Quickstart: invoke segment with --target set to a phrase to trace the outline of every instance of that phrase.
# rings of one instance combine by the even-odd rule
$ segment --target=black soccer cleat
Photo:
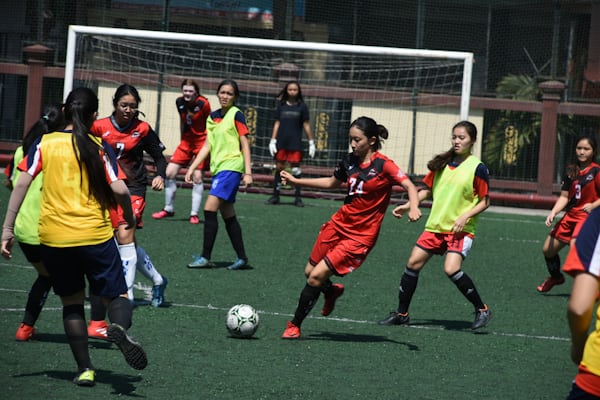
[[[378,321],[379,326],[380,325],[405,325],[409,324],[410,319],[408,313],[402,314],[395,311],[392,311],[388,317],[382,320]]]
[[[118,324],[114,323],[109,325],[107,331],[108,339],[117,345],[124,356],[127,363],[134,369],[141,370],[147,366],[147,357],[141,345],[130,337],[126,330]]]

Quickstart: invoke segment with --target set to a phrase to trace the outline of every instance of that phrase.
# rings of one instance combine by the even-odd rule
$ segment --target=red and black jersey
[[[600,197],[600,165],[596,163],[592,163],[584,169],[580,170],[578,175],[575,179],[571,179],[567,176],[564,177],[561,189],[563,191],[568,191],[568,197],[569,201],[565,209],[566,212],[572,211],[576,212],[581,211],[582,206],[588,203],[592,203]]]
[[[143,156],[144,150],[151,156],[156,164],[158,176],[166,177],[166,160],[163,154],[165,147],[149,124],[136,118],[124,127],[119,127],[113,116],[95,121],[91,129],[92,134],[100,137],[110,145],[114,150],[120,166],[127,177],[126,183],[131,195],[145,196],[147,184],[147,171]]]
[[[211,112],[210,102],[204,97],[199,94],[196,99],[190,104],[186,103],[183,97],[178,97],[176,100],[176,105],[181,121],[181,139],[192,142],[205,139],[206,135],[206,120]]]
[[[385,214],[389,205],[393,185],[399,185],[408,177],[390,158],[378,152],[374,152],[369,162],[361,164],[359,160],[351,153],[346,155],[336,168],[333,175],[336,179],[347,182],[347,195],[344,201],[344,205],[332,216],[331,220],[338,231],[368,246],[374,246]]]

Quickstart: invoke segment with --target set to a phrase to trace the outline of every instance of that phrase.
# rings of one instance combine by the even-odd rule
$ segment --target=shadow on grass
[[[467,321],[451,320],[432,319],[430,320],[420,320],[417,322],[409,324],[412,326],[417,327],[421,326],[426,327],[438,327],[446,330],[453,331],[461,331],[478,334],[488,334],[486,327],[483,327],[476,330],[471,329],[472,322]]]
[[[343,342],[371,342],[375,343],[380,342],[388,342],[406,346],[410,350],[417,351],[419,350],[418,346],[410,343],[389,339],[388,337],[376,335],[356,334],[329,332],[321,332],[302,336],[302,339],[307,340],[327,340]]]
[[[143,377],[121,374],[106,370],[100,370],[96,369],[96,384],[104,384],[112,386],[112,394],[123,395],[134,397],[144,397],[135,394],[136,388],[135,384],[143,381]],[[13,378],[20,378],[40,376],[58,380],[63,380],[70,383],[76,375],[76,371],[46,370],[32,373],[13,375]]]

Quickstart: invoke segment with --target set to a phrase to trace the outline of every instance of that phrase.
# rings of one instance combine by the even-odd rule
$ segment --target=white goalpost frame
[[[217,86],[222,71],[230,78],[244,83],[243,110],[248,122],[253,152],[253,167],[264,181],[271,179],[275,164],[268,148],[268,142],[272,132],[276,95],[285,81],[299,79],[304,86],[305,102],[310,110],[310,122],[317,148],[316,156],[309,159],[305,153],[302,163],[304,172],[315,177],[329,173],[330,169],[348,149],[347,128],[352,120],[361,116],[369,116],[395,134],[383,142],[382,151],[397,162],[405,172],[412,176],[425,175],[430,155],[444,150],[449,127],[460,120],[469,120],[478,125],[482,125],[482,114],[477,110],[469,110],[474,55],[469,52],[384,47],[278,40],[72,25],[69,29],[65,66],[63,94],[65,99],[79,79],[94,86],[94,71],[98,71],[98,95],[104,99],[99,111],[104,115],[110,112],[106,102],[111,86],[123,81],[133,82],[144,92],[142,96],[157,108],[142,116],[155,127],[167,149],[175,149],[179,142],[179,121],[164,104],[171,104],[180,93],[175,77],[194,77],[203,88]],[[88,54],[98,59],[88,58],[84,66],[79,56]],[[473,154],[479,156],[482,145],[478,142]],[[211,103],[216,104],[214,95],[205,94]],[[89,69],[93,73],[85,78]]]
[[[472,76],[473,53],[435,50],[363,46],[312,42],[288,41],[266,39],[235,37],[237,46],[258,46],[269,48],[304,50],[320,50],[330,52],[359,52],[365,54],[407,56],[462,60],[464,64],[459,116],[462,121],[468,119]],[[154,39],[158,38],[167,40],[196,42],[227,45],[231,43],[231,38],[224,36],[219,36],[158,31],[136,30],[127,29],[71,25],[68,32],[68,39],[65,64],[65,72],[63,94],[64,100],[72,89],[75,70],[76,39],[78,34],[87,34],[113,36],[122,36],[149,39]]]

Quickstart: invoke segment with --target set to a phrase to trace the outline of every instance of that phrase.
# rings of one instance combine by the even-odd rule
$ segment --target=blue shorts
[[[238,191],[242,176],[241,173],[234,171],[221,171],[212,178],[212,185],[209,194],[222,199],[227,202],[234,203],[236,200],[236,195]]]
[[[115,239],[111,239],[101,244],[84,246],[58,248],[41,245],[41,254],[43,263],[50,275],[50,279],[55,293],[60,296],[70,296],[86,288],[85,279],[87,277],[91,293],[95,295],[112,298],[127,293],[127,289],[120,256]]]

